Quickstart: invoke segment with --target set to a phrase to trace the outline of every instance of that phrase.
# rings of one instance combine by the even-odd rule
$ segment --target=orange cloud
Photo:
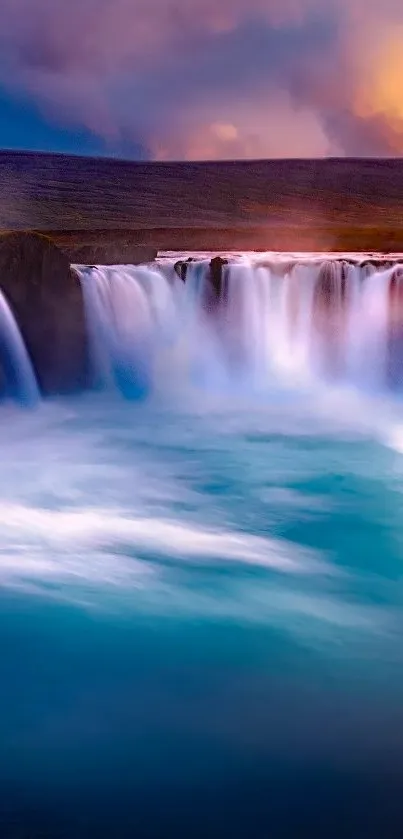
[[[381,121],[388,135],[389,142],[393,151],[398,154],[403,153],[403,24],[377,33],[376,46],[371,50],[357,83],[352,105],[354,113],[363,120],[376,119]]]
[[[183,114],[176,124],[175,131],[171,130],[150,145],[155,159],[183,159],[187,160],[272,158],[321,156],[340,153],[340,149],[330,143],[319,117],[313,110],[306,108],[296,108],[286,94],[279,96],[260,98],[248,103],[238,102],[228,103],[218,109],[217,105],[206,106],[203,111]]]

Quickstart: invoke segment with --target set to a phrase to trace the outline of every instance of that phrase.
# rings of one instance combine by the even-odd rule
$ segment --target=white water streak
[[[279,257],[266,264],[245,257],[223,268],[221,296],[216,297],[211,283],[209,260],[188,263],[186,284],[174,273],[174,260],[163,260],[151,266],[119,266],[88,269],[81,272],[95,367],[100,382],[105,385],[115,384],[124,392],[127,379],[141,379],[145,392],[169,382],[172,387],[179,378],[218,387],[243,383],[250,388],[274,386],[304,387],[313,383],[345,382],[368,390],[379,390],[390,385],[390,369],[395,370],[393,386],[403,384],[399,369],[403,364],[403,342],[399,348],[399,330],[403,336],[403,308],[398,301],[403,285],[399,275],[400,265],[374,271],[346,261],[295,260],[288,263]],[[398,291],[393,298],[391,291],[393,281]]]
[[[0,342],[1,348],[0,363],[3,367],[5,380],[6,392],[9,392],[20,401],[29,404],[35,404],[39,398],[39,391],[33,367],[16,321],[8,303],[1,291],[0,294]]]

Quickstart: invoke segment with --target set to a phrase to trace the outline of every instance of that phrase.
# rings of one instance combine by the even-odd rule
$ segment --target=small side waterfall
[[[39,399],[39,391],[33,367],[16,321],[4,296],[0,291],[0,368],[2,372],[2,392],[5,397],[10,397],[23,404],[31,405],[36,403]]]
[[[153,376],[158,351],[178,334],[177,314],[173,289],[163,274],[156,268],[124,266],[120,267],[85,269],[81,272],[82,286],[86,308],[92,358],[97,386],[116,386],[126,397],[141,397],[147,394],[152,386]]]
[[[403,388],[403,268],[400,264],[374,265],[345,260],[272,257],[268,260],[241,257],[212,271],[208,258],[175,264],[175,259],[161,259],[151,266],[121,266],[80,269],[96,378],[100,386],[114,386],[127,396],[144,396],[161,378],[172,381],[180,375],[210,386],[241,383],[260,388],[274,383],[289,386],[302,386],[314,382],[344,382],[371,389]]]

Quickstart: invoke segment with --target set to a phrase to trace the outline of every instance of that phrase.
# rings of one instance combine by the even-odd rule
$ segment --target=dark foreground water
[[[0,836],[5,839],[48,837],[244,837],[250,839],[310,836],[389,837],[403,834],[403,404],[345,392],[330,391],[302,396],[279,394],[257,399],[202,398],[136,405],[96,395],[45,404],[32,413],[4,407],[0,414]]]

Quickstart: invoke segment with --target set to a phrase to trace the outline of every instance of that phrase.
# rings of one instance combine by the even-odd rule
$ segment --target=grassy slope
[[[109,239],[152,244],[159,248],[229,249],[233,248],[282,249],[302,249],[403,250],[403,160],[348,159],[193,163],[142,163],[42,154],[0,152],[0,229],[35,229],[57,233],[60,240],[81,243]]]

